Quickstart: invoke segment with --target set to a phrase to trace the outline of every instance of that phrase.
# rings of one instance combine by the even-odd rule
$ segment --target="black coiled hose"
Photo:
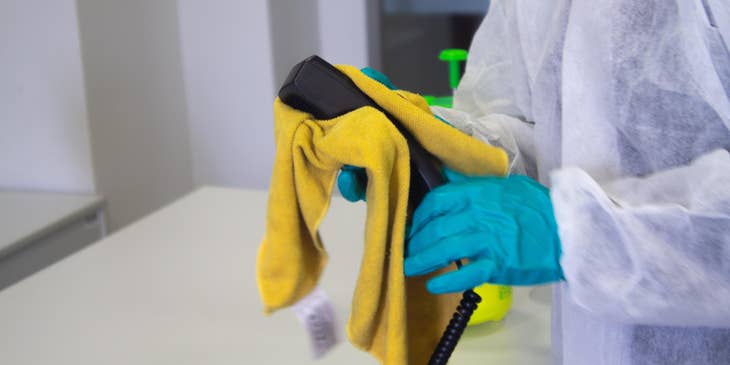
[[[445,365],[448,361],[465,329],[473,313],[482,299],[477,293],[470,289],[463,292],[462,298],[456,310],[441,337],[438,344],[434,350],[427,365]],[[461,261],[456,262],[458,268],[461,268]]]

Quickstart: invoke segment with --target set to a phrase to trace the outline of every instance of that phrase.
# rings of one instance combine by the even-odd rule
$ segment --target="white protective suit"
[[[519,147],[511,153],[530,175],[549,185],[563,248],[561,262],[566,280],[554,290],[553,347],[555,363],[572,365],[631,364],[730,364],[730,83],[730,0],[494,1],[473,42],[464,78],[455,94],[454,110],[436,110],[445,118],[466,131],[508,148]]]

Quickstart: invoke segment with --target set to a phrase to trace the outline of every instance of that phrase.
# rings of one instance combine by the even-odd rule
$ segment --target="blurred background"
[[[106,230],[115,231],[204,184],[266,190],[273,160],[272,99],[293,64],[315,53],[331,62],[373,67],[386,72],[397,86],[417,92],[444,95],[450,94],[446,64],[438,60],[439,51],[446,48],[466,48],[488,8],[488,0],[304,0],[300,1],[282,0],[0,0],[0,190],[7,192],[49,192],[65,194],[91,194],[105,200]]]

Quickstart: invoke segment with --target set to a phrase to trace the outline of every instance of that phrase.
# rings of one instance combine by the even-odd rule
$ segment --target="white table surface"
[[[345,340],[320,361],[311,361],[308,339],[291,310],[280,311],[269,317],[263,317],[255,281],[255,254],[264,229],[266,192],[216,188],[203,188],[167,207],[32,276],[0,293],[0,361],[4,364],[52,364],[56,365],[141,364],[372,364],[376,363],[370,356],[355,349]],[[549,327],[549,300],[547,290],[516,289],[514,308],[500,328],[476,327],[468,330],[449,364],[550,364]],[[334,302],[343,336],[360,255],[365,212],[363,204],[351,204],[335,197],[330,212],[322,227],[322,235],[331,257],[321,285]]]
[[[93,195],[81,195],[50,193],[24,192],[0,191],[0,256],[1,256],[38,237],[43,235],[64,224],[83,215],[88,214],[98,209],[104,203],[100,197]]]

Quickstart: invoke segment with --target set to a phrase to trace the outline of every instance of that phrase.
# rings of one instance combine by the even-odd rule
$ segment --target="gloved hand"
[[[563,278],[559,262],[561,247],[548,189],[527,176],[515,175],[507,177],[467,177],[445,168],[445,175],[450,182],[430,192],[415,211],[406,246],[405,274],[409,276],[422,275],[453,264],[456,259],[468,259],[469,263],[461,268],[430,279],[426,289],[435,294],[463,291],[485,283],[509,285],[530,285],[557,281]]]

